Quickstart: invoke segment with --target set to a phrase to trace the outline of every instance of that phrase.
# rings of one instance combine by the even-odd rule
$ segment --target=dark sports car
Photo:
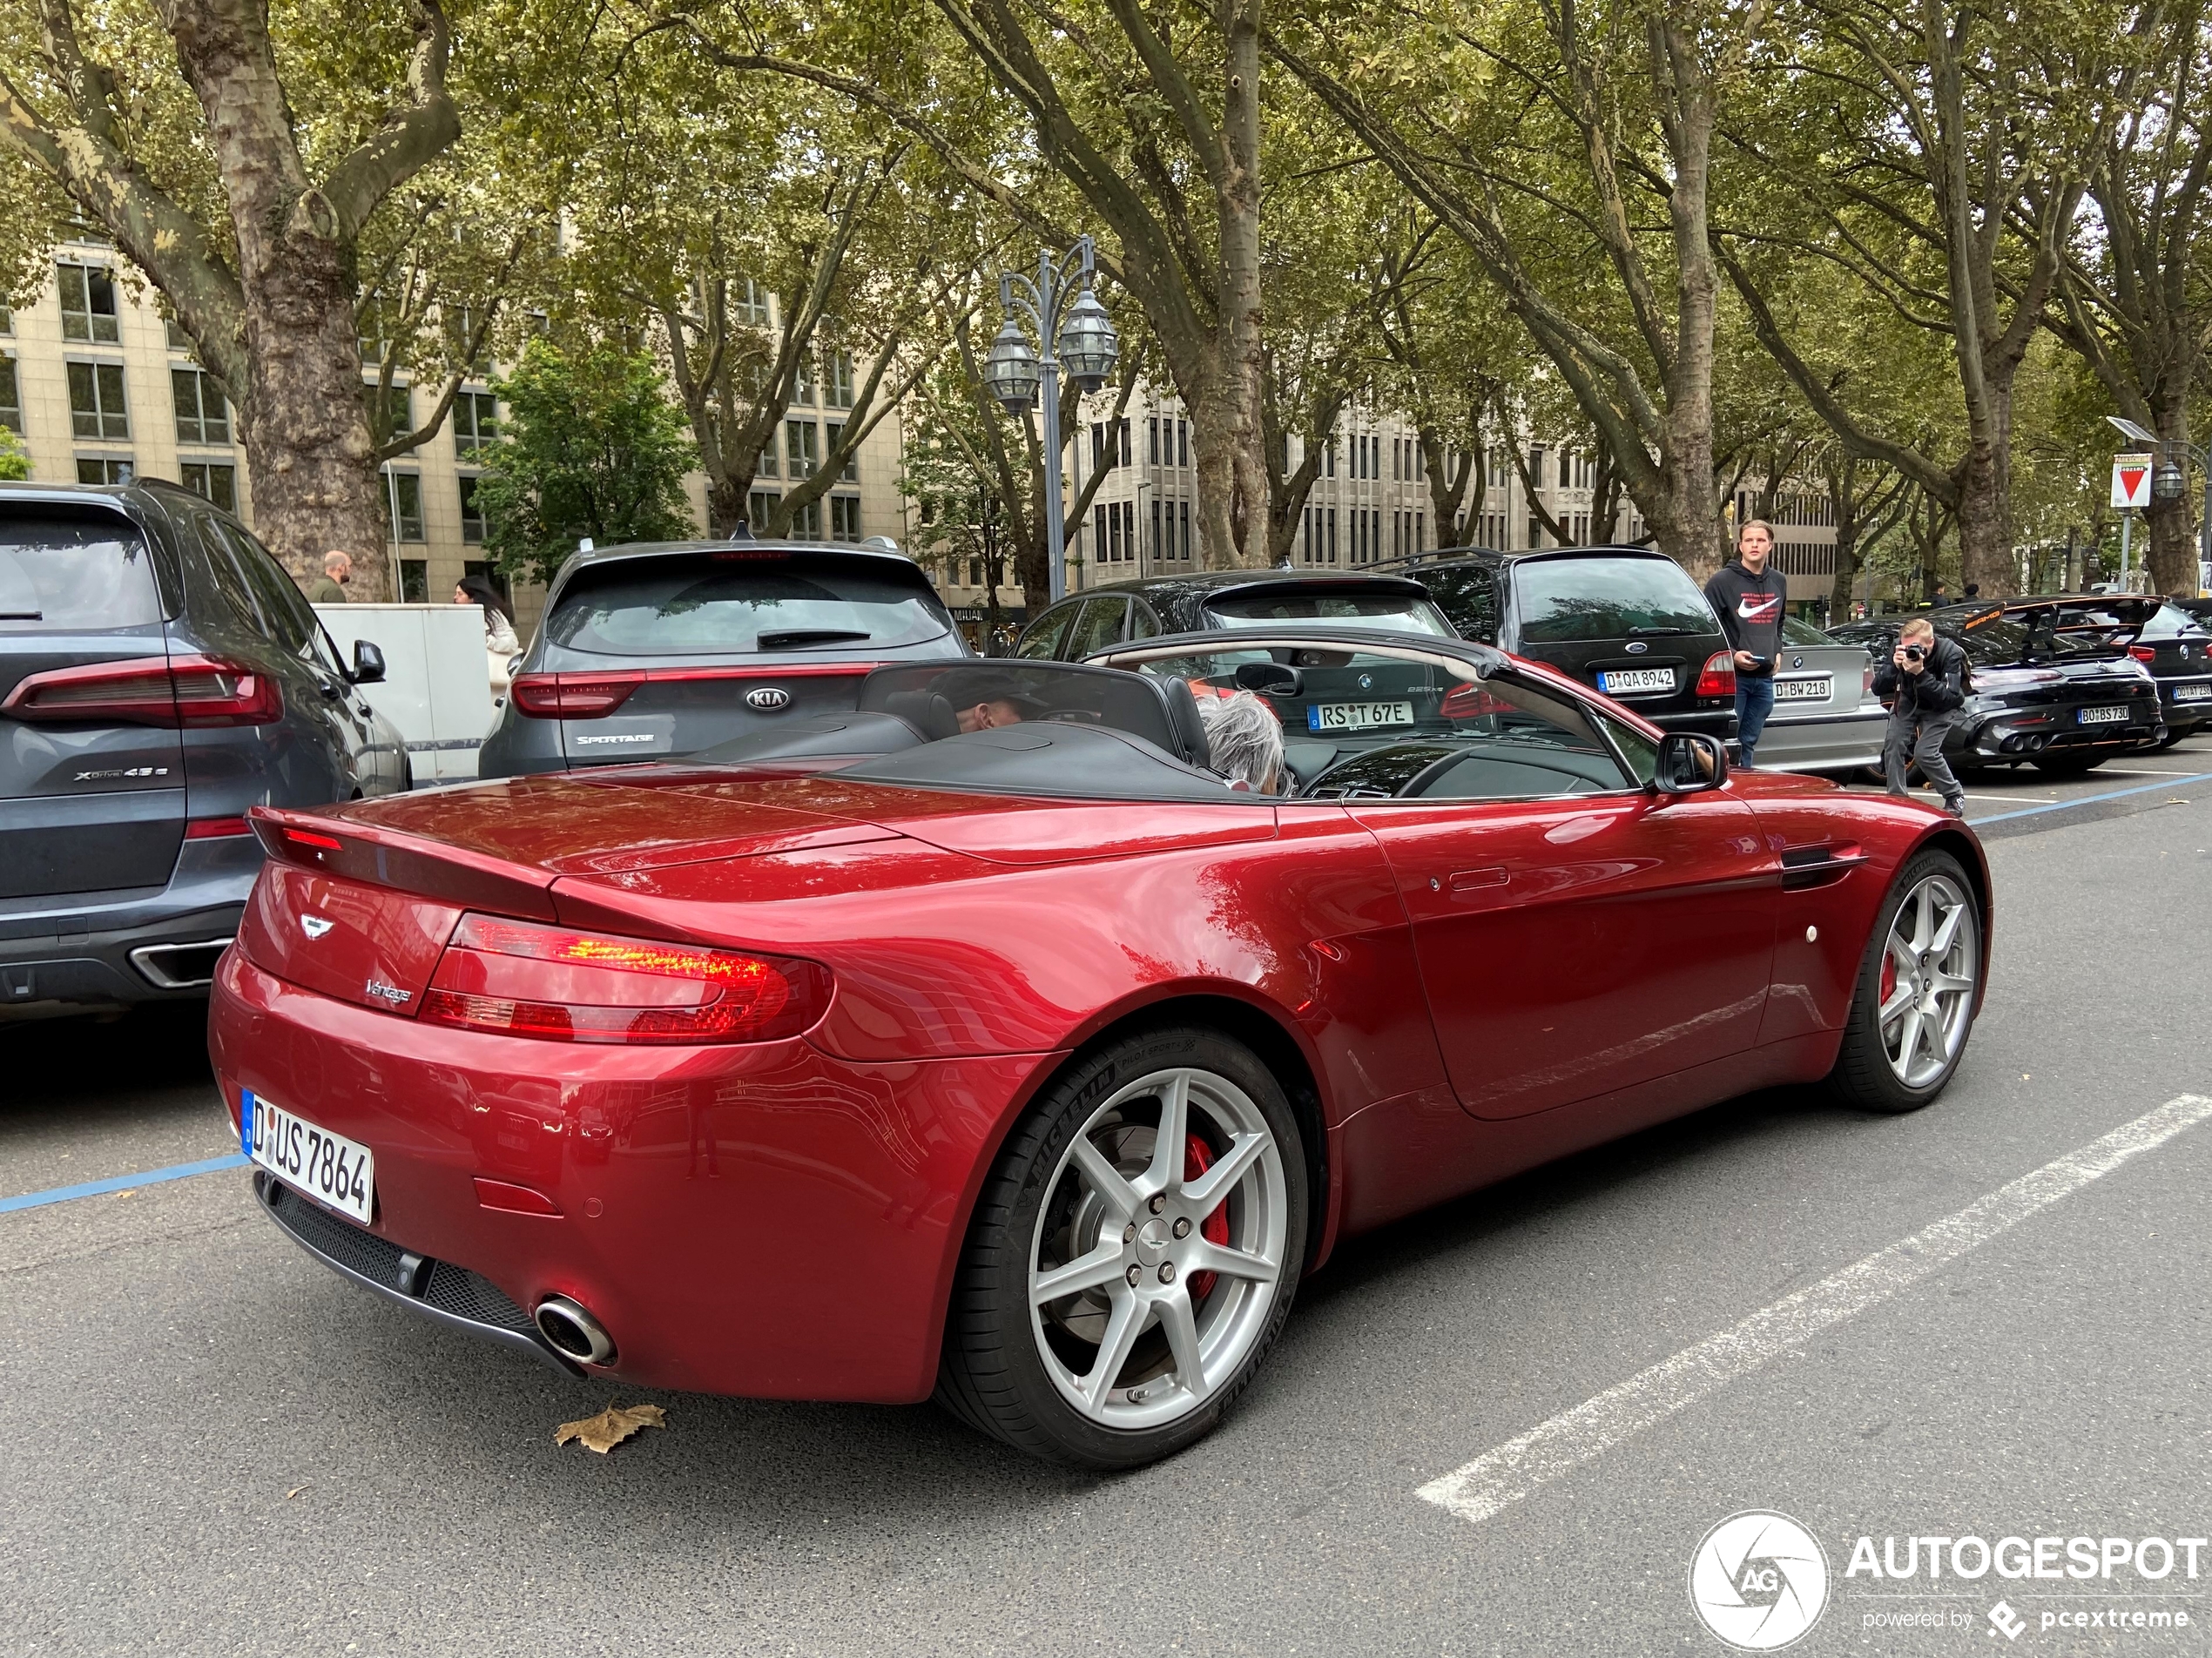
[[[2166,738],[2159,686],[2148,666],[2097,630],[2070,625],[2068,607],[2080,602],[2030,596],[1993,603],[1949,606],[1920,613],[1942,634],[1963,646],[1970,665],[1970,694],[1945,740],[1945,756],[1962,778],[1992,767],[2029,765],[2051,776],[2080,776],[2117,755],[2159,745]],[[1864,645],[1878,664],[1889,660],[1905,617],[1891,617],[1831,629],[1831,637]]]
[[[1991,939],[1990,877],[1972,831],[1928,808],[1791,774],[1730,773],[1716,738],[1660,730],[1565,677],[1469,642],[1307,625],[1132,643],[1112,664],[916,664],[878,671],[851,711],[814,715],[719,765],[683,764],[507,779],[347,808],[256,814],[271,860],[219,974],[210,1039],[219,1083],[273,1223],[360,1286],[580,1374],[660,1386],[786,1398],[941,1402],[973,1425],[1043,1457],[1102,1469],[1143,1464],[1206,1433],[1254,1377],[1306,1276],[1345,1237],[1542,1162],[1761,1086],[1821,1083],[1876,1112],[1925,1106],[1959,1065],[1983,989]],[[1213,768],[1203,701],[1253,729],[1246,691],[1284,725],[1288,792],[1233,789]],[[381,1331],[366,1361],[411,1365]]]

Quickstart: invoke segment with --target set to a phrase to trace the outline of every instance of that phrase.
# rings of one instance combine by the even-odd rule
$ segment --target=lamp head
[[[2160,460],[2154,472],[2152,484],[2153,498],[2164,502],[2180,499],[2187,491],[2187,478],[2182,468],[2171,458]]]
[[[1035,401],[1041,376],[1038,355],[1012,316],[1007,316],[993,343],[985,365],[984,378],[993,395],[1010,414],[1018,416],[1026,413]]]
[[[1059,359],[1076,387],[1084,393],[1095,392],[1102,388],[1118,359],[1118,337],[1108,313],[1088,286],[1081,292],[1062,320],[1057,340]]]

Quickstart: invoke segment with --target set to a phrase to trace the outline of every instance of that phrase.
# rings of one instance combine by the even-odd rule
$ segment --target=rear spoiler
[[[550,870],[531,870],[462,847],[428,841],[348,819],[258,805],[248,812],[248,821],[269,857],[293,866],[436,900],[491,909],[518,918],[557,921],[550,891],[557,874]]]

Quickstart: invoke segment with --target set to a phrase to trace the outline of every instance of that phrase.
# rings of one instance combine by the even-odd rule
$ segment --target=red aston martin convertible
[[[1345,1237],[1538,1163],[1757,1087],[1823,1082],[1873,1111],[1926,1104],[1958,1067],[1989,960],[1990,877],[1972,832],[1928,808],[1802,777],[1730,770],[1710,738],[1662,733],[1616,703],[1474,643],[1310,624],[1133,642],[1108,664],[951,662],[880,669],[852,711],[803,717],[697,763],[507,780],[332,809],[255,814],[270,859],[217,977],[210,1041],[262,1205],[298,1243],[364,1287],[571,1371],[675,1388],[775,1397],[943,1403],[974,1425],[1042,1456],[1098,1468],[1139,1465],[1207,1432],[1254,1375],[1305,1276]],[[1202,703],[1244,697],[1282,725],[1264,793],[1217,773]]]

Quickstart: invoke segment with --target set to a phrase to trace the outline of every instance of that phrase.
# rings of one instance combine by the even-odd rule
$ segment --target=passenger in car
[[[1000,670],[980,669],[948,671],[932,689],[953,707],[960,732],[964,734],[1020,723],[1048,712],[1043,704],[1027,693],[1020,681]]]
[[[1273,795],[1284,792],[1284,746],[1281,719],[1253,692],[1240,691],[1224,696],[1199,698],[1199,711],[1206,730],[1212,769],[1230,780],[1231,786]]]

